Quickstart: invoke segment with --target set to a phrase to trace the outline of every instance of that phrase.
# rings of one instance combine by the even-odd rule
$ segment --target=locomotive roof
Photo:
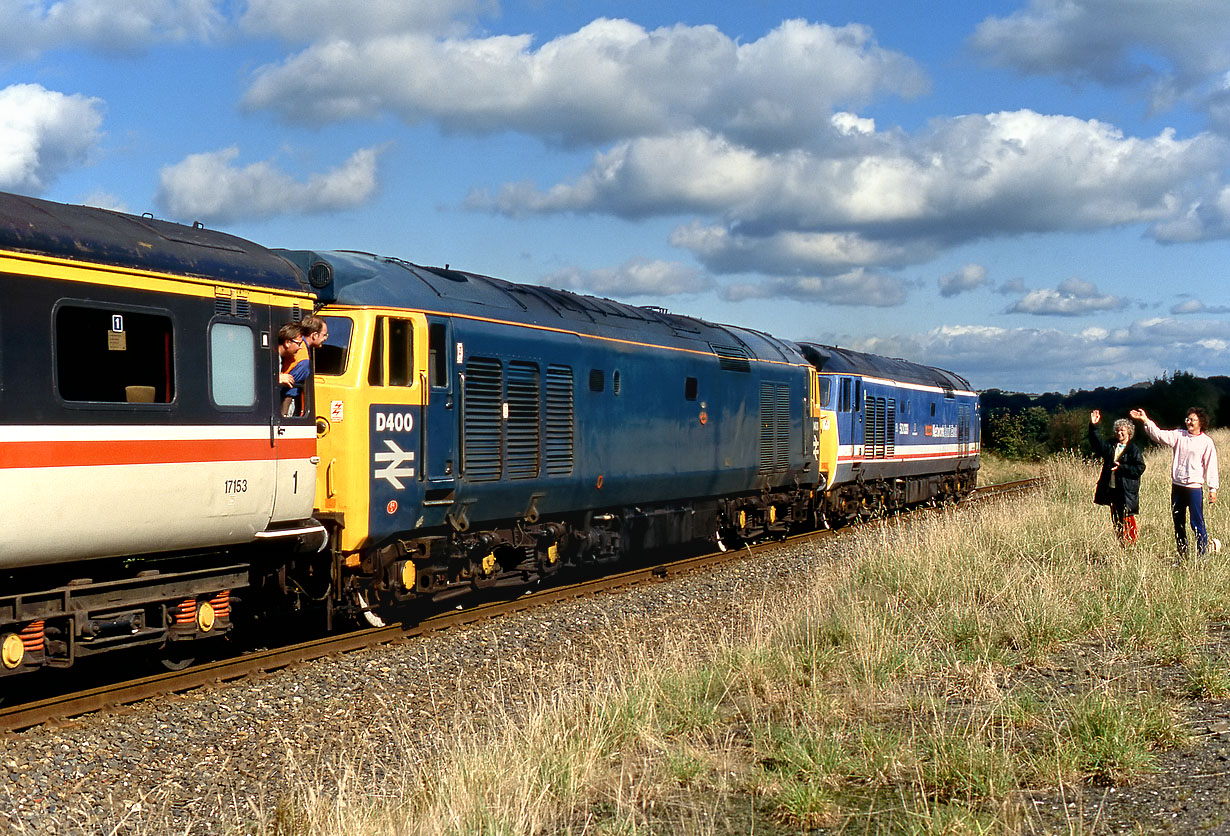
[[[397,259],[350,251],[279,251],[306,272],[322,303],[417,309],[501,320],[631,340],[651,339],[659,344],[694,347],[696,342],[704,343],[727,365],[738,366],[754,359],[804,363],[794,345],[761,332],[670,313],[660,308],[634,306],[610,300],[542,286],[527,285],[444,267],[428,267]]]
[[[966,379],[950,371],[894,358],[860,352],[844,348],[813,343],[798,343],[801,352],[818,371],[829,373],[874,376],[901,382],[938,387],[953,390],[970,390],[970,385]]]
[[[272,251],[247,240],[196,225],[189,226],[97,208],[64,204],[0,192],[0,248],[48,255],[75,260],[212,279],[279,290],[306,291],[308,287],[295,267]]]

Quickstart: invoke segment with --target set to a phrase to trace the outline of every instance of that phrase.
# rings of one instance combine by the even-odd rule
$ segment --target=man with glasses
[[[306,355],[302,358],[296,357],[306,340],[300,323],[287,323],[278,330],[278,352],[280,360],[279,381],[281,385],[281,414],[285,416],[294,416],[302,413],[302,396],[303,388],[310,372],[310,362]]]

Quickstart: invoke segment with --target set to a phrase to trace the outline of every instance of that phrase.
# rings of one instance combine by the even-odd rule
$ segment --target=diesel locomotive
[[[0,194],[0,452],[0,484],[9,505],[0,524],[0,675],[24,672],[123,647],[147,644],[173,666],[233,626],[232,612],[253,617],[316,609],[377,624],[412,599],[441,600],[487,587],[528,583],[570,567],[615,561],[628,554],[706,538],[723,547],[965,495],[975,486],[979,452],[977,397],[963,378],[946,371],[563,291],[357,252],[272,250],[220,233],[111,212]],[[326,320],[329,337],[312,355],[313,373],[299,416],[280,415],[276,330],[310,311]]]

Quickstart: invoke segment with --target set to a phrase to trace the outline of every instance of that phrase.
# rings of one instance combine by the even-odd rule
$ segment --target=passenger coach
[[[315,429],[312,416],[288,419],[278,416],[276,333],[279,325],[311,309],[312,300],[302,276],[283,258],[250,242],[217,232],[113,212],[0,194],[0,492],[6,504],[0,518],[0,611],[1,675],[44,665],[70,665],[76,658],[137,644],[161,648],[168,663],[184,658],[186,643],[229,630],[230,591],[250,584],[258,556],[324,541],[312,515],[315,490]]]

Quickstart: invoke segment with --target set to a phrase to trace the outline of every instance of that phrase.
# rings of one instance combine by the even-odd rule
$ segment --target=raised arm
[[[1146,434],[1156,442],[1164,444],[1173,448],[1181,435],[1178,430],[1161,430],[1147,415],[1144,409],[1137,408],[1130,410],[1129,417],[1141,421]]]

